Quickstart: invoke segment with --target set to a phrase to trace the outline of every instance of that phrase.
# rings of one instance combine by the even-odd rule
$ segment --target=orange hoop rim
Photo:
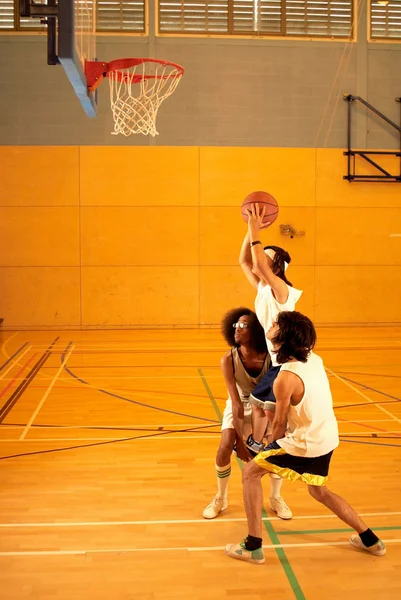
[[[155,63],[159,65],[173,67],[175,71],[165,74],[148,74],[144,75],[138,74],[133,77],[130,83],[138,83],[146,79],[170,79],[181,77],[184,73],[184,69],[182,66],[170,61],[148,58],[124,58],[112,60],[108,62],[94,61],[86,61],[85,66],[85,73],[89,90],[94,91],[105,77],[110,77],[122,82],[127,82],[127,75],[126,70],[144,63]]]

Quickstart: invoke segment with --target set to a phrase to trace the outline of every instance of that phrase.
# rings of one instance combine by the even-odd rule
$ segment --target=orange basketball
[[[279,209],[278,204],[274,197],[270,194],[266,192],[262,191],[256,191],[249,194],[242,202],[241,211],[243,219],[247,222],[248,220],[248,216],[247,209],[251,209],[252,205],[258,203],[260,208],[265,207],[265,212],[263,220],[264,223],[268,222],[273,223],[276,219],[278,215]]]

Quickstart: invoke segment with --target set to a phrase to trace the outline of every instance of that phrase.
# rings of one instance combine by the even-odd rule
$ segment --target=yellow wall
[[[280,205],[279,219],[262,235],[265,242],[284,246],[294,258],[288,274],[293,283],[305,291],[298,307],[320,324],[345,323],[385,323],[401,321],[401,237],[389,237],[401,231],[401,185],[348,183],[342,179],[347,165],[341,149],[177,147],[1,147],[0,152],[0,314],[6,327],[47,327],[204,326],[217,324],[226,310],[239,304],[252,306],[254,294],[237,264],[238,252],[246,228],[239,211],[240,202],[250,191],[262,189],[274,194]],[[290,239],[279,234],[279,223],[289,224],[306,235]],[[397,170],[391,157],[386,162]]]

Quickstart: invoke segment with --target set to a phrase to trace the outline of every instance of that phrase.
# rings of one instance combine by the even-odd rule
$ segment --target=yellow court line
[[[389,416],[394,420],[401,424],[401,420],[396,417],[386,409],[381,406],[378,402],[373,400],[366,395],[357,388],[332,371],[326,367],[326,370],[348,387],[354,391],[370,403],[372,403],[376,405],[378,409],[385,413]]]
[[[47,398],[50,393],[56,382],[58,377],[65,366],[68,360],[72,353],[75,346],[72,345],[67,355],[54,376],[50,384],[31,417],[23,431],[19,439],[23,441],[25,437]]]
[[[8,360],[10,357],[11,356],[7,355],[6,350],[5,350],[9,342],[21,332],[17,331],[3,342],[1,346],[1,352],[4,357]]]

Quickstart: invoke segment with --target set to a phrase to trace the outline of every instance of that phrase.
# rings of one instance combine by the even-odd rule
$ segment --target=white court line
[[[17,364],[16,361],[13,360],[11,366],[0,376],[0,380],[4,378],[6,374],[14,368],[15,368],[16,364]],[[23,356],[31,349],[32,349],[32,345],[29,345],[22,354],[18,355],[18,359],[22,359]],[[9,380],[11,380],[14,378],[10,378],[5,381]]]
[[[218,551],[223,553],[223,546],[206,547],[168,547],[146,548],[125,548],[70,550],[42,551],[22,551],[0,552],[0,556],[25,556],[74,555],[123,553],[148,552],[178,552],[176,551],[199,552]],[[343,541],[339,542],[327,542],[295,543],[263,545],[263,549],[288,548],[298,548],[327,547],[349,545],[349,541]],[[381,540],[387,543],[401,543],[401,539],[393,539]]]
[[[72,345],[67,355],[57,371],[50,384],[38,405],[20,436],[19,440],[23,441],[36,417],[41,409],[49,394],[56,382],[56,381],[72,353],[75,346]]]
[[[358,419],[358,422],[361,423],[371,423],[389,422],[393,422],[393,419],[372,419],[364,420]],[[352,422],[345,419],[341,419],[340,422],[340,424],[345,423],[349,423]]]
[[[161,432],[155,432],[155,434],[144,437],[134,438],[132,436],[126,437],[110,437],[96,438],[92,437],[88,438],[36,438],[0,439],[0,443],[31,442],[37,443],[48,442],[52,442],[91,441],[93,442],[100,441],[156,441],[152,438],[162,437],[165,440],[178,440],[209,439],[217,439],[216,435],[190,436],[173,436],[167,435],[167,432]],[[165,435],[161,434],[165,433]]]
[[[394,420],[401,424],[401,420],[395,416],[386,409],[381,406],[378,402],[373,400],[357,388],[332,371],[326,367],[326,370],[339,380],[344,384],[354,391],[370,403],[374,403],[376,407],[389,416]]]
[[[145,379],[149,382],[149,375],[133,376],[109,376],[105,375],[100,377],[93,377],[90,375],[82,375],[82,371],[86,368],[83,366],[72,367],[75,368],[79,368],[81,378],[85,377],[92,380],[128,380]],[[152,380],[157,379],[181,379],[179,380],[194,379],[199,380],[199,375],[195,376],[176,375],[168,376],[156,376],[152,374]],[[71,379],[71,377],[60,378],[60,381],[73,383],[72,382],[76,381],[75,379]],[[221,375],[208,375],[208,379],[221,379]],[[43,369],[50,369],[53,367],[45,366],[44,365]],[[131,368],[140,368],[135,366],[131,366]],[[112,368],[118,369],[120,367],[117,366]],[[142,369],[147,368],[146,366],[144,367],[139,367]],[[13,379],[11,378],[7,378],[6,381]],[[80,386],[83,383],[78,382]],[[95,368],[103,368],[99,365],[100,366]],[[15,362],[16,365],[20,363]]]
[[[26,523],[0,523],[0,528],[51,527],[90,527],[113,526],[150,525],[161,525],[192,524],[196,523],[209,524],[220,524],[238,522],[245,522],[248,520],[244,517],[238,518],[229,518],[223,517],[218,519],[204,519],[156,520],[120,521],[106,521],[84,522],[48,522]],[[323,515],[301,515],[295,516],[290,520],[319,519],[326,519],[339,518],[334,514],[327,514]],[[358,513],[360,517],[372,517],[401,515],[401,510],[394,512],[380,512]],[[283,521],[278,517],[263,517],[261,521]]]
[[[118,425],[89,425],[75,426],[37,425],[33,425],[33,429],[45,429],[49,430],[64,429],[122,429],[128,430],[146,430],[149,428],[157,428],[161,427],[167,429],[173,427],[194,427],[195,429],[202,428],[205,430],[210,427],[221,426],[220,422],[216,422],[215,424],[211,423],[210,424],[203,422],[199,425],[195,422],[184,424],[148,424],[150,425],[142,424],[138,425],[134,424],[126,425],[128,424]],[[5,425],[2,429],[20,429],[24,427],[24,425]]]
[[[77,437],[67,438],[29,438],[19,439],[21,438],[12,439],[8,438],[0,439],[0,443],[10,443],[25,442],[42,443],[49,442],[53,443],[58,442],[69,442],[82,441],[89,442],[112,441],[159,441],[154,438],[163,437],[163,440],[196,440],[200,439],[204,440],[209,439],[217,440],[216,435],[188,436],[175,436],[167,435],[163,436],[161,432],[154,432],[160,435],[150,435],[145,437],[133,438],[132,436],[128,437],[95,437],[81,438]],[[359,431],[353,432],[339,432],[339,436],[353,436],[355,435],[368,437],[373,435],[371,434],[376,432],[378,436],[383,433],[390,434],[399,434],[401,439],[401,430],[391,431],[372,432]],[[378,437],[374,439],[381,439]]]

